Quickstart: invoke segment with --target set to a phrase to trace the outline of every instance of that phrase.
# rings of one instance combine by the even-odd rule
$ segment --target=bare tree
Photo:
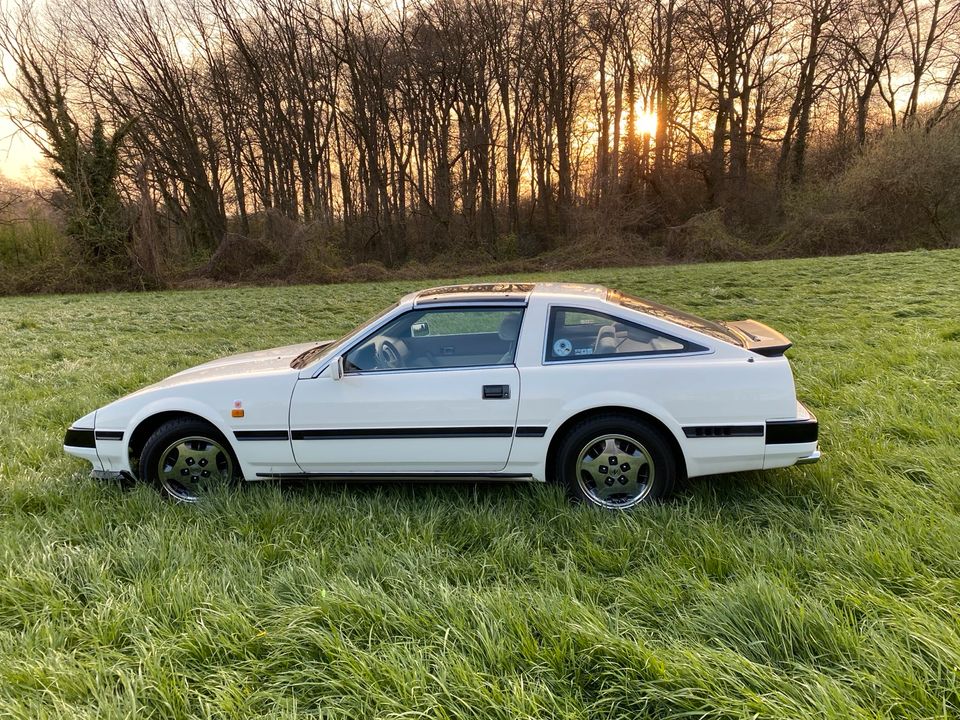
[[[805,179],[811,145],[849,140],[861,146],[874,125],[938,124],[955,112],[960,71],[960,2],[953,0],[626,0],[366,0],[63,0],[40,7],[26,0],[2,18],[0,37],[16,62],[19,122],[58,168],[77,167],[96,135],[117,153],[114,189],[151,234],[176,237],[177,248],[190,255],[260,235],[286,242],[277,228],[305,227],[297,237],[337,243],[344,260],[396,264],[453,251],[493,254],[503,233],[515,235],[524,251],[541,249],[543,239],[568,234],[581,207],[590,206],[612,216],[655,205],[660,223],[681,220],[708,205],[740,210],[756,187],[784,188]]]

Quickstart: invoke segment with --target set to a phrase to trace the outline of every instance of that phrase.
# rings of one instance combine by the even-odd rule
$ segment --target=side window
[[[573,360],[596,356],[635,356],[659,354],[672,354],[707,350],[702,346],[598,311],[570,308],[552,308],[550,315],[546,354],[546,361]]]
[[[418,309],[405,313],[357,345],[344,356],[346,372],[388,371],[402,369],[433,368],[458,368],[489,365],[508,365],[513,363],[523,314],[520,308],[477,307],[473,308],[456,308]]]

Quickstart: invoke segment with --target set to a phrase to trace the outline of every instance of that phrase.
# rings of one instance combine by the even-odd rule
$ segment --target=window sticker
[[[566,338],[558,338],[553,345],[553,354],[558,357],[566,357],[570,355],[573,350],[572,342]]]

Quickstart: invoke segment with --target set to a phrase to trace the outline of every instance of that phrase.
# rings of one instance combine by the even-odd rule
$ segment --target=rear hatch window
[[[739,333],[719,323],[713,322],[692,314],[657,303],[639,298],[614,290],[609,290],[607,296],[607,300],[627,308],[648,314],[707,335],[740,347],[746,347],[745,338]]]

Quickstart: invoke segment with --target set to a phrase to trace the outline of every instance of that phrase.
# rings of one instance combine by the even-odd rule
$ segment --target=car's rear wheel
[[[572,428],[562,440],[557,457],[556,473],[572,498],[606,509],[625,510],[647,502],[664,498],[672,492],[677,476],[677,463],[669,443],[660,430],[636,418],[624,415],[604,415],[585,420]]]
[[[234,484],[238,473],[236,460],[228,443],[214,427],[202,421],[189,418],[182,418],[169,421],[160,426],[148,439],[141,454],[139,471],[142,479],[154,483],[173,499],[182,502],[197,502],[214,490]]]

